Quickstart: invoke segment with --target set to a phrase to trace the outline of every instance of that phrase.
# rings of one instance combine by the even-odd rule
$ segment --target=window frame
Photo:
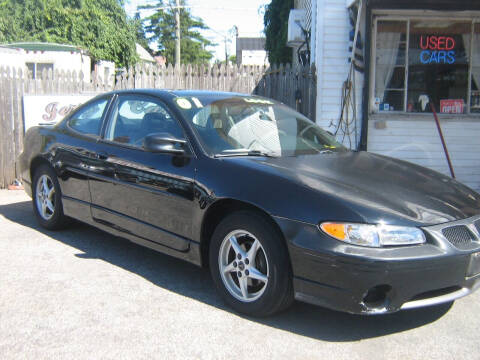
[[[39,62],[31,61],[27,61],[26,60],[25,65],[28,69],[28,65],[31,64],[33,65],[32,78],[33,79],[41,79],[41,77],[42,73],[40,71],[40,77],[37,76],[38,72],[37,68],[39,64],[40,65],[51,65],[52,67],[52,78],[54,78],[55,64],[54,62]]]
[[[157,103],[162,106],[167,113],[178,123],[183,132],[185,142],[186,140],[185,155],[194,154],[194,153],[189,137],[184,125],[174,114],[166,103],[159,98],[151,95],[131,93],[127,93],[123,94],[116,94],[115,98],[111,102],[107,115],[104,120],[99,141],[108,145],[126,148],[144,152],[149,152],[142,147],[126,143],[123,143],[107,139],[106,134],[108,128],[113,119],[114,111],[122,100],[132,98],[142,98],[152,102]]]
[[[100,139],[102,135],[105,124],[105,121],[110,111],[111,106],[113,102],[112,100],[113,96],[111,94],[106,96],[95,97],[89,100],[77,108],[65,118],[62,122],[67,129],[75,134],[92,139]],[[96,102],[101,100],[106,100],[107,103],[100,119],[100,129],[99,134],[95,135],[81,132],[77,130],[70,125],[70,122],[75,115],[76,114],[81,111],[85,108]]]
[[[470,16],[466,16],[462,14],[457,17],[455,13],[443,16],[436,12],[430,15],[427,11],[425,15],[403,14],[392,10],[392,15],[387,14],[381,11],[374,11],[372,15],[373,19],[372,23],[371,48],[371,55],[370,90],[369,88],[370,97],[368,104],[368,112],[373,115],[390,113],[395,114],[403,114],[424,116],[424,113],[416,112],[407,112],[408,93],[409,87],[408,81],[409,75],[410,22],[418,20],[444,20],[448,19],[460,22],[470,22],[471,31],[470,42],[470,51],[468,67],[468,78],[466,110],[465,114],[451,114],[437,113],[441,116],[480,116],[480,113],[471,113],[471,104],[473,53],[473,36],[475,32],[475,26],[480,24],[480,13],[476,12]],[[385,111],[375,111],[373,104],[375,98],[376,84],[376,80],[375,76],[376,72],[377,61],[376,57],[377,53],[377,29],[378,21],[402,21],[406,22],[406,28],[405,75],[403,92],[404,92],[403,110]]]

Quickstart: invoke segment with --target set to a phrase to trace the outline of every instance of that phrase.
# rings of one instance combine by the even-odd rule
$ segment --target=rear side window
[[[106,108],[107,102],[108,104],[108,99],[100,99],[83,107],[73,114],[68,121],[68,125],[73,129],[78,132],[90,135],[99,136],[101,128],[103,114]]]
[[[184,135],[181,126],[175,118],[173,118],[162,103],[148,97],[140,96],[130,96],[120,96],[117,104],[114,108],[108,125],[105,134],[105,139],[111,141],[138,147],[142,148],[145,137],[151,134],[158,133],[167,133],[172,136],[180,139],[184,139]]]

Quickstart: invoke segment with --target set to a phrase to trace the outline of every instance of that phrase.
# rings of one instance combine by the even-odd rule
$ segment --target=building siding
[[[450,175],[449,169],[438,132],[433,117],[427,116],[421,119],[406,118],[405,116],[388,114],[386,120],[382,120],[382,114],[372,116],[369,122],[368,137],[368,151],[397,158],[428,167],[444,174]],[[475,190],[480,192],[480,144],[480,120],[467,118],[463,119],[441,119],[442,129],[457,180]],[[379,125],[386,127],[378,130]]]
[[[315,4],[315,20],[312,24],[312,32],[315,32],[315,60],[317,67],[317,123],[322,127],[334,132],[340,117],[343,84],[347,77],[350,65],[349,36],[350,29],[349,16],[345,0],[313,0]],[[367,146],[369,151],[401,159],[424,166],[445,174],[450,175],[448,166],[433,116],[424,114],[407,114],[381,113],[369,115]],[[442,127],[457,179],[474,190],[480,192],[480,138],[480,122],[478,117],[472,116],[441,116]],[[358,141],[362,115],[361,108],[363,98],[363,75],[356,73],[357,129],[357,139]],[[364,36],[367,25],[361,23],[360,30]],[[366,19],[365,8],[362,17]],[[399,3],[391,0],[392,5]],[[372,40],[363,38],[364,42]]]
[[[317,0],[316,9],[317,28],[316,30],[317,88],[317,123],[324,128],[329,128],[332,124],[336,124],[339,120],[341,107],[341,96],[343,83],[347,78],[349,67],[348,59],[350,55],[348,50],[349,46],[349,35],[350,27],[345,0]]]

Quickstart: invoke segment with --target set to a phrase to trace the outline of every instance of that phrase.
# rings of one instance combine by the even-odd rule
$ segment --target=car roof
[[[183,90],[161,89],[146,88],[144,89],[134,89],[118,90],[107,93],[110,94],[136,94],[134,93],[163,97],[161,98],[170,97],[180,97],[187,96],[191,97],[212,96],[225,97],[229,96],[250,97],[256,95],[238,93],[232,92],[214,91],[210,90]]]

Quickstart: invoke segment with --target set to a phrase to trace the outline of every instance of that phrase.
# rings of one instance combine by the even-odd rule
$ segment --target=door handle
[[[100,151],[102,152],[96,152],[95,154],[95,158],[99,160],[106,160],[108,158],[108,154],[106,152]]]

